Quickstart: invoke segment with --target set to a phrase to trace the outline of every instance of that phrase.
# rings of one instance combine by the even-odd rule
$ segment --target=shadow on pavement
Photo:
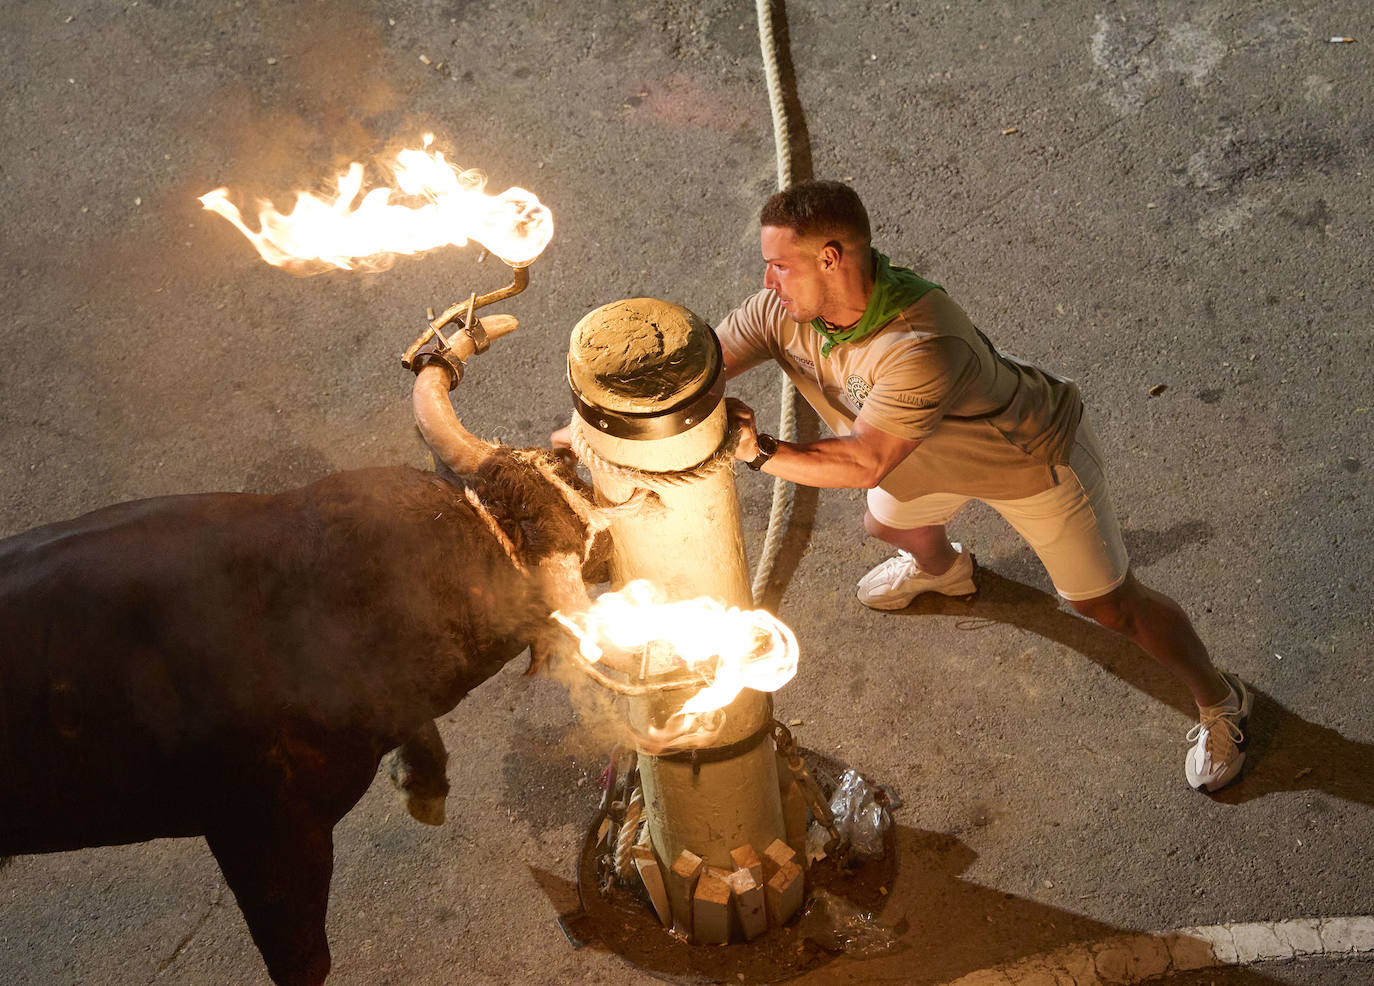
[[[646,938],[666,937],[645,902],[631,901],[613,921],[626,927],[608,928],[604,915],[598,927],[577,910],[577,885],[546,871],[531,867],[532,876],[545,893],[573,947],[612,951],[655,977],[678,983],[732,982],[767,983],[787,981],[944,984],[981,971],[1043,957],[1064,967],[1092,963],[1106,976],[1130,971],[1133,953],[1152,941],[1159,956],[1168,950],[1191,957],[1193,966],[1216,963],[1207,941],[1179,934],[1144,936],[1141,931],[1093,920],[1053,904],[1021,897],[961,879],[978,855],[955,836],[896,825],[887,842],[895,858],[895,872],[874,920],[896,936],[892,946],[876,954],[855,957],[844,950],[844,934],[827,933],[804,916],[788,928],[751,943],[720,947],[667,943],[661,948],[648,947]],[[1252,986],[1279,982],[1261,972],[1235,967],[1227,970],[1227,982]],[[771,966],[758,960],[770,939],[781,939],[790,961]],[[605,939],[634,943],[622,949],[606,945]],[[840,896],[848,896],[841,884],[829,888]],[[870,901],[855,899],[854,904],[867,910]],[[1003,982],[994,976],[979,982]]]
[[[755,601],[756,605],[776,613],[786,589],[808,549],[819,501],[820,489],[813,487],[793,484],[791,488],[793,503],[785,530],[780,533],[783,540],[773,565],[772,573],[760,598]],[[802,442],[815,440],[820,434],[819,419],[811,408],[794,395],[795,407],[796,440]]]
[[[976,576],[980,593],[969,602],[929,594],[921,596],[903,613],[911,615],[934,614],[962,617],[961,627],[972,630],[999,622],[1017,626],[1075,650],[1131,686],[1191,718],[1197,714],[1186,689],[1138,648],[1115,634],[1065,608],[1056,596],[980,568]],[[1274,792],[1305,790],[1321,791],[1352,802],[1374,806],[1374,745],[1351,740],[1334,730],[1300,718],[1264,692],[1252,688],[1255,702],[1250,719],[1247,765],[1240,780],[1212,797],[1224,804],[1239,804]]]

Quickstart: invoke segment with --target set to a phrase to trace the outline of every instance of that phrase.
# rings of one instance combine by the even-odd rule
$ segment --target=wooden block
[[[736,870],[744,869],[749,871],[755,883],[762,887],[764,880],[763,865],[758,854],[751,845],[747,844],[731,851],[731,857]]]
[[[781,792],[781,796],[787,843],[796,855],[796,861],[800,864],[806,857],[806,842],[808,809],[806,800],[802,787],[794,781],[786,786]]]
[[[802,905],[804,893],[804,875],[799,865],[794,862],[786,862],[778,868],[777,872],[770,878],[765,886],[765,895],[770,925],[777,926],[784,924]]]
[[[762,860],[765,882],[770,881],[782,865],[789,862],[798,864],[797,854],[783,839],[776,839],[765,849]]]
[[[728,944],[732,925],[730,908],[731,888],[727,874],[713,868],[706,868],[698,879],[693,897],[693,920],[692,941],[702,944]]]
[[[637,845],[631,848],[631,857],[648,894],[655,913],[665,927],[672,927],[672,914],[667,890],[661,867],[651,847],[643,845]]]
[[[669,901],[673,920],[673,929],[684,936],[690,938],[692,931],[692,903],[694,891],[703,867],[702,858],[687,850],[683,850],[670,869],[668,884]]]
[[[755,878],[751,869],[741,867],[729,876],[738,923],[746,939],[750,940],[764,933],[768,927],[764,885]]]

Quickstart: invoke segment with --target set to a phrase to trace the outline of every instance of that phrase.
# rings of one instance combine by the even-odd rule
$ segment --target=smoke
[[[710,746],[725,724],[725,710],[719,709],[704,713],[676,713],[660,724],[649,724],[642,733],[632,726],[628,708],[628,697],[611,690],[592,678],[574,658],[563,657],[544,664],[540,674],[563,685],[578,720],[579,740],[605,751],[622,744],[653,756],[688,747]]]
[[[633,745],[634,737],[628,726],[624,697],[617,695],[590,679],[571,658],[559,658],[548,661],[541,670],[540,674],[564,686],[578,721],[577,729],[581,741],[595,749],[607,751],[618,745]]]

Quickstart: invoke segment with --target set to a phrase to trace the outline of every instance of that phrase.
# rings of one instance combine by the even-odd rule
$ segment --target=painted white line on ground
[[[1352,916],[1188,927],[1167,931],[1125,935],[1094,942],[1079,943],[1003,965],[967,974],[945,986],[1128,986],[1182,971],[1253,963],[1314,957],[1374,956],[1374,916]]]

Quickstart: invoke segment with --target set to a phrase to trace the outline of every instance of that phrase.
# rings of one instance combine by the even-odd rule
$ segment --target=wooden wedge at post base
[[[800,784],[794,781],[782,787],[781,796],[787,843],[796,854],[799,865],[806,859],[807,820],[808,812],[806,799]]]
[[[731,886],[726,872],[707,866],[700,874],[693,897],[693,917],[692,940],[700,944],[728,944],[731,932]]]
[[[668,881],[668,890],[673,930],[689,938],[692,934],[693,914],[693,896],[704,864],[700,857],[684,848],[670,869]]]
[[[755,879],[752,869],[741,868],[730,874],[729,882],[733,893],[734,908],[742,933],[747,940],[752,940],[765,932],[768,925],[764,885]]]
[[[769,925],[779,926],[785,923],[802,905],[804,893],[804,875],[799,865],[794,862],[787,862],[780,866],[765,886],[765,894]]]
[[[672,927],[673,919],[666,883],[659,863],[651,847],[641,844],[631,848],[631,856],[635,867],[648,894],[655,913],[665,927]]]
[[[736,870],[748,870],[753,878],[755,883],[762,887],[764,880],[763,864],[758,854],[751,845],[746,844],[731,851],[731,857]]]
[[[781,866],[788,863],[800,866],[799,859],[795,851],[785,842],[781,839],[775,839],[765,850],[762,857],[762,861],[765,883],[771,880]]]

